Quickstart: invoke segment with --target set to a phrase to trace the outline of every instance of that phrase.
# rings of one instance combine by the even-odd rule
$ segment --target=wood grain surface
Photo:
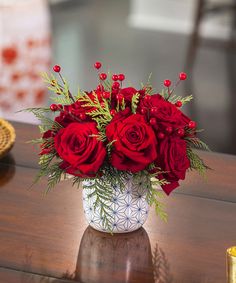
[[[65,282],[69,281],[103,283],[139,282],[174,283],[219,283],[226,282],[225,265],[225,252],[228,247],[236,244],[236,157],[213,153],[200,153],[214,170],[209,171],[207,183],[199,179],[197,175],[191,173],[187,178],[186,182],[170,196],[164,199],[169,217],[168,224],[163,223],[156,216],[152,208],[149,217],[143,228],[132,233],[112,236],[108,234],[98,232],[87,226],[83,213],[81,191],[72,187],[70,181],[63,181],[50,193],[44,198],[43,193],[46,186],[46,180],[42,180],[30,190],[29,188],[37,171],[37,158],[34,151],[29,150],[24,141],[36,136],[37,131],[36,127],[22,124],[14,123],[18,135],[16,144],[10,155],[0,161],[0,283],[12,283]]]
[[[50,277],[43,276],[31,273],[30,273],[19,271],[3,268],[0,267],[0,283],[68,283],[72,282],[69,280],[58,279]]]

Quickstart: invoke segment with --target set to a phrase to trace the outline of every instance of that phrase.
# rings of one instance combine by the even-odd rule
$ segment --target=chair
[[[220,3],[211,4],[208,0],[198,0],[195,15],[194,23],[194,27],[192,33],[190,37],[189,46],[188,45],[185,67],[186,70],[191,70],[194,65],[196,57],[197,49],[200,43],[200,38],[199,31],[200,25],[206,16],[213,15],[213,16],[223,12],[228,11],[232,14],[231,33],[229,41],[223,44],[223,46],[231,50],[235,50],[236,45],[235,44],[236,19],[236,0],[232,0],[232,3],[224,3],[224,0]],[[212,46],[216,45],[217,41],[211,41],[206,43]]]

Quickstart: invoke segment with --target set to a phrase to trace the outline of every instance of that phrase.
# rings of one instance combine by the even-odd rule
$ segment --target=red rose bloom
[[[55,121],[57,122],[64,127],[65,127],[71,123],[71,122],[75,122],[77,120],[73,119],[71,115],[65,111],[61,111],[59,116],[55,117]]]
[[[135,94],[139,93],[141,99],[145,94],[145,89],[137,90],[135,88],[131,87],[126,87],[128,88],[124,88],[120,90],[120,93],[124,96],[125,102],[129,105],[131,104],[132,98]]]
[[[117,94],[123,95],[126,106],[130,107],[131,105],[132,98],[135,94],[139,93],[141,98],[142,97],[143,97],[145,93],[145,91],[144,89],[138,90],[132,87],[126,87],[128,88],[124,88],[120,89],[118,93],[111,93],[111,109],[115,109],[117,105]]]
[[[104,146],[102,142],[95,137],[91,137],[91,135],[95,135],[99,133],[96,127],[96,124],[92,122],[87,123],[73,123],[69,124],[66,128],[61,129],[58,133],[54,138],[55,148],[58,154],[64,162],[61,164],[61,168],[65,169],[67,173],[80,176],[83,175],[90,176],[96,174],[100,168],[104,160],[106,155],[106,151]]]
[[[132,100],[133,95],[135,95],[138,91],[132,87],[126,87],[128,88],[124,88],[120,90],[120,93],[124,96],[125,102],[131,102]]]
[[[88,110],[87,108],[83,107],[81,102],[79,101],[75,101],[77,102],[70,104],[72,105],[65,105],[63,109],[60,113],[60,115],[55,118],[56,123],[57,122],[64,127],[68,126],[68,125],[73,122],[77,122],[80,120],[80,116],[81,114],[85,115]],[[86,115],[85,116],[85,121],[91,121],[91,120],[90,116]]]
[[[170,124],[168,123],[174,124],[178,123],[181,114],[177,107],[171,103],[162,99],[163,100],[159,100],[159,103],[155,106],[153,107],[157,109],[155,113],[153,114],[151,113],[152,116],[156,118],[159,122]]]
[[[168,173],[164,173],[163,176],[170,184],[162,186],[163,190],[169,195],[172,190],[179,186],[178,180],[180,179],[184,180],[186,171],[190,166],[190,162],[187,156],[186,141],[176,136],[172,136],[163,140],[158,147],[158,158],[156,162],[157,166],[161,168],[162,171],[166,171]]]
[[[169,126],[177,128],[186,126],[190,120],[187,116],[182,113],[175,105],[170,102],[165,100],[160,94],[153,94],[155,95],[151,95],[149,99],[142,99],[138,108],[139,113],[143,107],[149,115],[151,117],[156,118],[158,125],[158,126],[160,130],[164,130]]]
[[[140,104],[137,110],[140,111],[142,107],[143,108],[151,110],[151,108],[156,107],[163,101],[164,101],[164,98],[159,94],[152,94],[154,95],[149,95],[148,98],[150,99],[145,99],[145,96],[141,97]]]
[[[107,138],[109,142],[115,141],[113,144],[113,149],[111,155],[111,164],[119,170],[124,170],[129,171],[133,173],[143,170],[152,162],[157,158],[157,154],[156,149],[157,143],[155,135],[152,129],[145,121],[144,117],[139,114],[130,114],[130,110],[131,109],[127,108],[123,111],[118,113],[114,117],[110,124],[107,126],[106,131]]]
[[[63,111],[61,111],[59,116],[55,118],[55,121],[62,125],[64,128],[68,125],[73,122],[79,122],[81,119],[81,115],[83,115],[83,121],[92,121],[91,117],[85,113],[90,112],[96,108],[92,107],[84,107],[84,102],[78,101],[77,99],[77,101],[73,103],[70,105],[65,105]],[[86,92],[86,93],[92,101],[94,101],[96,96],[97,96],[100,103],[102,102],[102,92],[95,90],[96,91]]]

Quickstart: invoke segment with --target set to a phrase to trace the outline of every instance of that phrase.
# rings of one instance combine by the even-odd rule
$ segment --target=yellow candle
[[[234,246],[228,249],[227,250],[227,283],[236,283],[236,246]]]

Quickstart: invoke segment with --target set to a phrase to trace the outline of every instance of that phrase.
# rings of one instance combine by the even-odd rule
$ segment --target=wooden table
[[[36,185],[32,190],[28,189],[37,171],[37,149],[32,145],[24,143],[28,140],[38,137],[38,129],[34,126],[14,122],[17,136],[16,144],[9,155],[0,161],[0,283],[49,283],[78,282],[94,282],[121,283],[125,282],[188,283],[221,283],[226,282],[225,269],[225,254],[226,248],[236,244],[236,156],[225,155],[216,153],[200,153],[214,170],[209,171],[207,183],[200,179],[197,174],[189,173],[185,183],[170,196],[165,198],[166,207],[169,215],[169,220],[167,224],[161,222],[156,216],[152,208],[148,219],[143,228],[135,232],[123,235],[109,235],[98,232],[88,227],[83,215],[81,196],[81,191],[71,187],[71,183],[67,181],[62,182],[46,197],[42,197],[46,184],[46,180]]]

